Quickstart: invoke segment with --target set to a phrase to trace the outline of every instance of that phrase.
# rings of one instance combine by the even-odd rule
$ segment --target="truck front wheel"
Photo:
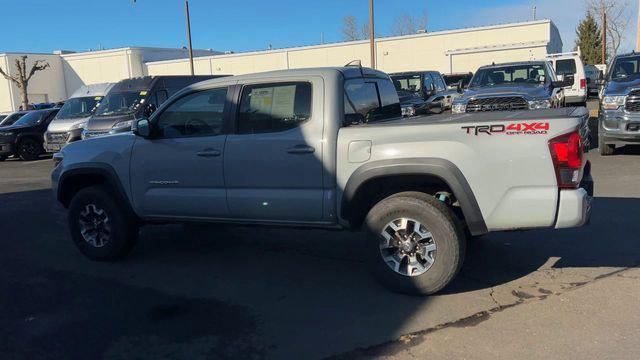
[[[132,215],[122,206],[117,203],[109,189],[103,186],[90,186],[79,191],[72,199],[69,206],[68,223],[72,239],[80,251],[89,259],[99,261],[114,261],[126,256],[132,249],[138,234],[138,227]]]
[[[367,257],[370,268],[377,280],[392,291],[413,295],[429,295],[439,291],[452,281],[462,266],[466,243],[464,232],[451,210],[447,206],[431,196],[422,193],[414,197],[410,192],[389,197],[381,201],[372,208],[366,217],[367,237]]]

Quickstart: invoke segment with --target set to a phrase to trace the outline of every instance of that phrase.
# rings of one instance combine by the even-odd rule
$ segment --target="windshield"
[[[34,111],[27,113],[14,123],[14,125],[25,126],[32,126],[38,124],[44,117],[47,113],[46,111]]]
[[[459,75],[444,75],[444,79],[445,81],[448,86],[453,86],[457,85],[461,80],[462,82],[462,86],[465,87],[468,85],[473,75],[469,74],[461,74]]]
[[[99,96],[97,97],[89,97],[73,98],[68,100],[61,109],[57,115],[56,119],[65,119],[82,118],[87,117],[91,115],[95,109],[97,104],[103,98]]]
[[[99,104],[95,112],[95,116],[107,116],[124,115],[134,113],[145,101],[147,91],[133,91],[131,92],[125,92],[109,93]]]
[[[421,75],[404,75],[400,76],[390,76],[394,84],[395,88],[398,93],[408,92],[413,93],[419,93],[421,90]]]
[[[541,84],[545,82],[546,76],[544,64],[526,64],[524,65],[513,65],[480,69],[475,75],[470,83],[470,87],[494,86],[499,85],[522,84]]]
[[[640,73],[639,65],[640,61],[640,56],[635,56],[633,57],[628,57],[618,58],[615,62],[615,64],[612,70],[611,80],[623,80],[629,78],[637,77]]]
[[[26,113],[14,113],[9,115],[0,122],[0,126],[7,126],[12,125]]]

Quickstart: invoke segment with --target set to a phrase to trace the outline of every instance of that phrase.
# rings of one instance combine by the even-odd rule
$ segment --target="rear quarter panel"
[[[489,230],[499,230],[521,228],[548,227],[554,224],[557,210],[558,192],[556,176],[548,146],[549,139],[577,128],[582,120],[574,117],[552,118],[544,115],[553,112],[543,111],[538,117],[530,112],[515,112],[495,113],[492,120],[483,121],[476,115],[469,114],[457,117],[453,120],[439,118],[430,123],[424,118],[415,118],[404,121],[342,128],[339,133],[337,160],[338,167],[337,184],[340,199],[349,178],[354,171],[366,163],[379,160],[400,159],[424,157],[445,159],[455,164],[464,175],[474,194]],[[473,129],[462,127],[493,126],[497,129],[511,125],[523,127],[522,123],[533,123],[548,124],[548,130],[541,133],[478,133]],[[371,156],[367,161],[357,162],[349,159],[349,145],[355,141],[371,141]],[[521,115],[527,120],[518,120]]]

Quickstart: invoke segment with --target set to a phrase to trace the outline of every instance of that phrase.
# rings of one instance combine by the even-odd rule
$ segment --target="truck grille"
[[[517,110],[524,110],[528,109],[528,103],[522,97],[515,96],[511,97],[499,97],[483,98],[470,100],[466,108],[466,112],[500,111]]]
[[[70,134],[69,132],[62,132],[60,133],[47,133],[47,143],[56,144],[62,144],[67,142],[69,138]]]
[[[626,111],[631,112],[640,112],[640,90],[632,90],[628,95],[626,99],[625,107]]]

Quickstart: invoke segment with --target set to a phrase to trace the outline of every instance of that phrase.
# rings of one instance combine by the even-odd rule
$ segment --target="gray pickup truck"
[[[612,155],[615,151],[616,146],[622,146],[626,144],[640,144],[640,54],[633,53],[629,54],[616,56],[609,67],[609,71],[604,80],[605,82],[602,98],[600,105],[598,135],[600,155]]]
[[[547,61],[529,61],[512,63],[496,64],[482,67],[476,72],[463,95],[454,100],[452,107],[452,113],[462,113],[492,111],[529,110],[534,110],[554,108],[564,106],[564,95],[563,88],[573,84],[572,77],[558,81],[553,69]]]
[[[583,108],[523,112],[520,116],[501,112],[467,115],[402,118],[398,96],[388,74],[360,67],[286,70],[216,79],[190,85],[165,102],[150,118],[134,121],[133,131],[72,143],[54,156],[53,191],[60,202],[68,209],[68,223],[73,240],[83,254],[94,260],[115,260],[127,254],[133,247],[140,225],[158,222],[208,221],[260,225],[297,226],[367,231],[366,242],[362,244],[362,258],[367,260],[375,276],[393,291],[425,295],[439,291],[453,279],[463,263],[467,236],[481,235],[491,231],[538,228],[563,228],[583,226],[589,218],[591,193],[590,164],[583,158],[587,113]]]

